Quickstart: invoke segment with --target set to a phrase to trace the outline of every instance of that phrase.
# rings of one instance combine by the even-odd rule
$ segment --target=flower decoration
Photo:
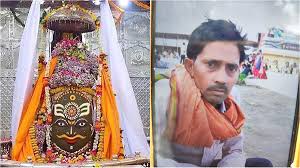
[[[98,73],[98,69],[97,56],[93,54],[87,50],[87,46],[83,43],[75,39],[67,40],[69,39],[64,39],[56,45],[54,50],[52,51],[52,55],[56,55],[59,57],[57,66],[54,73],[49,81],[50,88],[56,88],[60,86],[67,86],[88,87],[93,87],[96,81]]]
[[[52,52],[52,55],[57,56],[71,56],[76,57],[82,60],[84,60],[86,55],[88,54],[87,45],[86,45],[79,41],[75,39],[63,39],[61,42],[57,43]]]
[[[106,57],[103,53],[97,56],[87,51],[86,46],[81,42],[74,40],[62,40],[55,48],[55,54],[58,58],[54,73],[50,76],[50,67],[48,62],[46,65],[45,76],[43,79],[43,83],[45,87],[45,94],[41,99],[40,109],[34,123],[35,123],[30,129],[30,136],[35,158],[38,163],[52,162],[69,164],[78,163],[82,163],[88,161],[100,161],[105,159],[104,146],[104,133],[106,129],[105,118],[102,114],[102,106],[101,102],[102,98],[102,88],[103,86],[101,81],[103,72],[108,71],[108,67]],[[75,88],[67,86],[78,86],[74,87],[79,91],[89,93],[93,96],[96,96],[92,99],[95,100],[95,112],[93,124],[94,129],[94,139],[81,149],[73,153],[69,153],[59,148],[58,146],[51,142],[51,138],[50,134],[51,126],[53,120],[51,96],[58,92],[67,91]],[[76,48],[84,52],[83,58],[76,55],[76,52],[71,52]],[[119,159],[124,158],[124,151],[122,148],[117,156]],[[44,148],[46,143],[46,152]]]

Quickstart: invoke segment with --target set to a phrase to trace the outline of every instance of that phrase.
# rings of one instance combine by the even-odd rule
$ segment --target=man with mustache
[[[243,44],[246,38],[240,34],[233,22],[222,20],[209,20],[203,23],[192,32],[187,47],[187,58],[184,62],[184,66],[179,66],[171,72],[171,76],[169,82],[170,87],[169,91],[168,105],[166,110],[167,121],[158,146],[157,166],[237,166],[241,167],[248,166],[262,166],[260,167],[273,166],[269,160],[261,158],[255,158],[245,159],[243,151],[243,135],[241,131],[245,121],[245,116],[235,99],[236,96],[232,94],[232,89],[237,81],[239,74],[239,65],[245,60],[245,54]],[[160,112],[162,109],[157,108]]]

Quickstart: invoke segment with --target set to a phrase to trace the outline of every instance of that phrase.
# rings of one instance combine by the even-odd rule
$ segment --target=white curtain
[[[24,103],[31,94],[32,90],[33,79],[35,59],[38,33],[40,16],[40,6],[41,0],[33,0],[30,9],[23,32],[20,44],[19,56],[18,61],[18,65],[16,71],[16,79],[14,87],[13,99],[12,114],[11,131],[12,141],[14,145],[15,139],[16,133],[17,133]]]
[[[45,58],[45,62],[49,62],[51,58],[51,43],[53,39],[53,37],[54,31],[47,29],[46,36],[46,40],[45,38],[46,44],[46,51]]]
[[[113,89],[115,89],[117,106],[121,122],[121,126],[124,131],[123,134],[123,140],[125,147],[125,153],[127,156],[139,152],[144,156],[149,157],[150,150],[147,141],[146,137],[144,133],[143,126],[135,97],[131,83],[126,65],[118,42],[116,29],[113,17],[107,0],[103,0],[105,1],[101,1],[100,7],[101,19],[101,37],[102,39],[104,52],[108,55]]]

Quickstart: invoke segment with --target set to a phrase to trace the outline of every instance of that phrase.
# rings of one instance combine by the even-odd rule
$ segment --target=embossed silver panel
[[[149,41],[150,37],[150,25],[149,12],[129,12],[125,14],[125,15],[122,22],[122,26],[121,28],[123,31],[124,39],[136,41]]]
[[[13,96],[12,94],[13,92],[15,78],[11,77],[1,77],[0,80],[1,97],[0,101],[1,105],[0,104],[1,110],[0,116],[1,120],[0,126],[1,134],[1,138],[8,138],[10,137],[11,111]]]
[[[124,16],[118,30],[119,40],[120,44],[126,63],[129,73],[130,77],[150,77],[150,16],[149,12],[127,12]]]
[[[122,20],[118,29],[119,42],[122,50],[123,54],[129,73],[139,109],[144,127],[144,130],[147,137],[151,136],[150,135],[150,12],[126,12]]]
[[[151,136],[150,135],[150,114],[149,116],[150,108],[150,78],[146,77],[131,77],[131,81],[135,95],[142,120],[144,126],[144,130],[147,137]]]
[[[18,55],[19,49],[19,42],[23,31],[23,27],[15,21],[11,13],[8,9],[0,8],[0,50],[0,109],[0,116],[1,120],[0,129],[1,139],[5,137],[5,139],[10,137],[11,115],[12,102],[13,98],[13,92],[15,77],[15,69],[17,66]],[[28,9],[24,9],[24,12],[16,11],[16,15],[22,19],[25,20],[27,13]]]

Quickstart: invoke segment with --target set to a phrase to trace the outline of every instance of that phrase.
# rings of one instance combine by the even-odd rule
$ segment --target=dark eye
[[[80,127],[83,127],[87,124],[86,121],[82,120],[78,122],[77,123],[76,125]]]
[[[60,120],[56,122],[58,126],[63,127],[67,125],[65,121],[61,120]]]
[[[236,65],[229,65],[227,66],[229,71],[232,72],[236,72],[238,70],[238,66]]]
[[[212,69],[216,68],[217,64],[216,61],[208,61],[207,64],[208,68],[211,69]]]

